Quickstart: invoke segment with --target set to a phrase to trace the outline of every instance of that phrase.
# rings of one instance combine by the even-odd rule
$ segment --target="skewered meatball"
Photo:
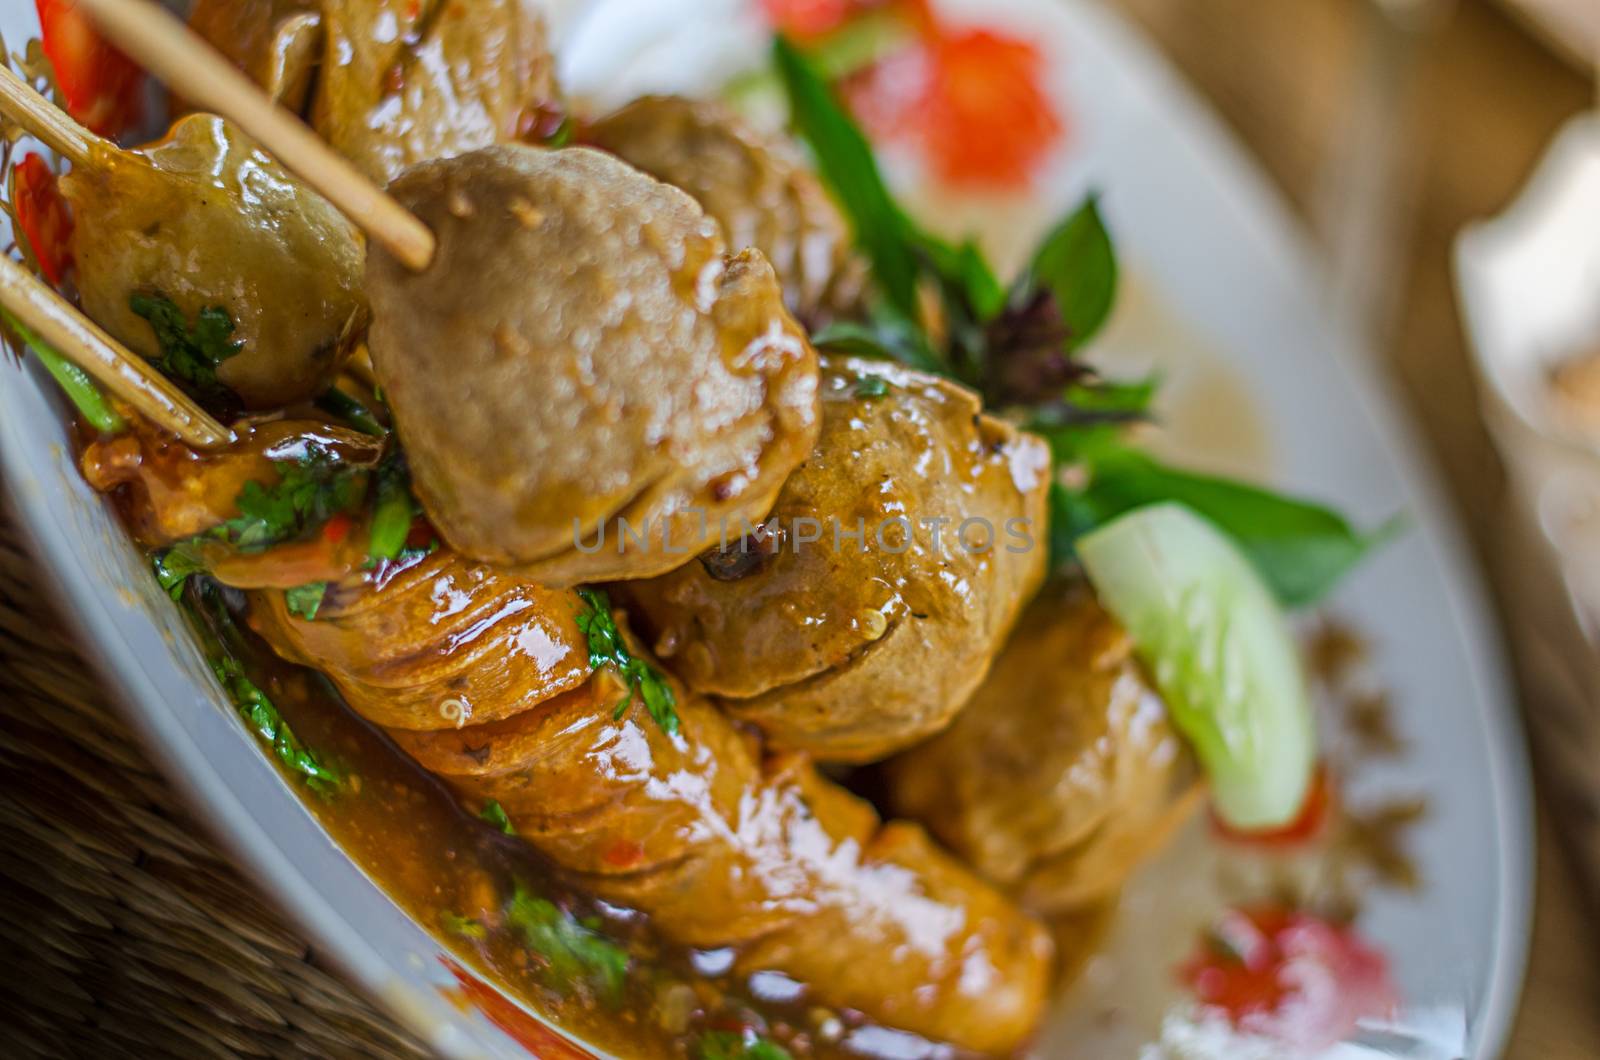
[[[413,274],[376,246],[368,257],[368,291],[373,303],[372,356],[411,463],[416,492],[442,536],[461,553],[554,585],[656,575],[684,563],[717,540],[719,519],[761,519],[785,478],[810,449],[818,429],[815,352],[785,307],[771,267],[757,250],[727,257],[715,226],[689,197],[598,151],[502,146],[416,167],[395,183],[392,191],[436,233],[439,249],[427,270]]]
[[[737,718],[756,723],[779,744],[835,761],[865,762],[908,746],[945,726],[982,679],[1021,607],[1042,580],[1046,562],[1045,505],[1049,457],[1043,442],[983,413],[976,395],[946,380],[879,362],[848,358],[823,358],[822,435],[807,461],[784,485],[763,532],[659,579],[631,584],[625,590],[665,663],[683,680]]]
[[[191,327],[206,308],[226,310],[235,328],[228,339],[243,346],[216,367],[216,378],[248,408],[275,408],[312,396],[327,385],[365,311],[361,291],[363,252],[356,232],[328,202],[289,175],[239,131],[213,115],[195,114],[179,120],[164,139],[136,152],[105,150],[94,165],[75,167],[60,183],[77,216],[73,247],[83,308],[89,316],[137,353],[154,358],[163,353],[151,321],[133,311],[133,295],[169,298]]]
[[[702,699],[678,692],[678,733],[669,737],[639,706],[619,717],[615,709],[628,693],[607,669],[568,691],[569,660],[587,658],[567,619],[582,605],[576,593],[545,593],[512,576],[475,569],[457,556],[438,556],[381,588],[356,583],[330,589],[314,623],[289,615],[281,593],[255,594],[251,621],[281,655],[325,670],[355,708],[385,725],[404,751],[471,797],[498,800],[520,835],[594,895],[647,913],[661,934],[689,947],[736,947],[735,975],[775,970],[804,983],[818,1003],[858,1010],[881,1023],[980,1052],[1007,1052],[1017,1047],[1039,1018],[1048,982],[1051,948],[1043,928],[933,845],[919,826],[881,822],[871,807],[826,780],[798,756],[761,760],[751,740]],[[433,590],[440,580],[472,586],[469,604]],[[538,629],[538,652],[527,651],[529,629]],[[529,655],[549,662],[540,672]]]
[[[528,0],[202,0],[191,14],[190,24],[288,108],[307,111],[318,132],[373,179],[386,184],[411,164],[517,139],[536,131],[541,109],[555,99],[554,64],[541,14]]]
[[[613,153],[638,168],[691,194],[722,227],[731,248],[757,247],[770,259],[783,285],[787,305],[800,318],[813,323],[833,310],[847,308],[859,295],[862,273],[850,251],[851,237],[845,221],[820,184],[787,141],[759,133],[719,101],[647,96],[592,124],[585,133],[586,141]]]
[[[940,736],[892,761],[887,768],[891,801],[899,812],[927,824],[937,837],[986,876],[1017,894],[1029,908],[1048,913],[1074,911],[1113,895],[1144,859],[1157,849],[1197,804],[1199,772],[1188,749],[1172,728],[1166,710],[1133,657],[1130,638],[1082,588],[1047,593],[1025,612],[1015,635],[961,715]]]

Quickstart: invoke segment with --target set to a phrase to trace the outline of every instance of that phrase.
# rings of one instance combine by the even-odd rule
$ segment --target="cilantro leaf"
[[[446,930],[453,934],[476,941],[483,941],[487,939],[488,933],[486,926],[480,920],[445,911],[441,913],[441,921]]]
[[[620,1001],[631,959],[626,950],[549,900],[534,895],[518,882],[506,914],[507,924],[519,934],[524,943],[544,961],[548,980],[557,989],[566,990],[575,985],[583,986],[610,1002]]]
[[[497,800],[489,799],[480,812],[479,817],[494,826],[504,834],[513,836],[517,834],[513,825],[502,805]]]
[[[781,1046],[752,1032],[714,1031],[702,1036],[698,1044],[697,1060],[791,1060],[791,1054]]]
[[[300,537],[326,523],[335,513],[351,511],[364,499],[368,472],[365,468],[341,463],[332,453],[312,444],[300,459],[275,461],[280,480],[268,487],[253,479],[245,484],[235,500],[240,515],[221,524],[204,535],[227,542],[244,552],[257,552]]]
[[[181,547],[174,547],[154,554],[151,558],[153,570],[160,585],[174,601],[179,600],[190,576],[204,572],[204,565],[189,551]]]
[[[626,713],[636,694],[641,698],[650,717],[669,736],[677,736],[680,727],[674,692],[661,673],[644,660],[633,656],[626,645],[612,615],[609,597],[602,589],[580,588],[577,592],[586,606],[577,619],[578,628],[587,637],[591,668],[613,667],[625,683],[629,693],[615,708],[614,717],[619,719]]]
[[[301,743],[265,692],[247,676],[239,662],[230,655],[223,654],[211,661],[213,672],[244,718],[248,727],[273,749],[280,761],[293,772],[303,777],[307,785],[322,794],[329,794],[342,784],[343,778],[339,772],[323,762],[317,754]]]
[[[307,621],[311,621],[315,619],[325,596],[328,586],[326,580],[298,586],[285,591],[285,604],[289,613],[300,617]]]
[[[168,377],[187,386],[198,398],[214,402],[234,400],[231,392],[218,381],[217,372],[218,365],[243,351],[243,342],[230,341],[235,325],[231,315],[221,306],[202,307],[193,326],[173,301],[164,295],[134,292],[129,299],[130,310],[150,323],[161,354],[151,362]]]

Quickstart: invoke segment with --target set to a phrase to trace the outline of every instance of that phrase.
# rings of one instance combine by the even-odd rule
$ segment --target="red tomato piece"
[[[1323,1049],[1346,1037],[1361,1018],[1384,1016],[1393,1010],[1397,997],[1384,955],[1357,937],[1349,927],[1334,924],[1308,913],[1274,905],[1226,912],[1177,974],[1203,1007],[1219,1012],[1241,1030],[1310,1051]]]
[[[1062,123],[1041,85],[1042,61],[1038,49],[1031,43],[979,29],[940,34],[930,43],[929,84],[921,106],[922,133],[934,171],[949,184],[1006,187],[1026,183],[1038,162],[1050,151],[1063,133]]]
[[[73,229],[72,216],[58,189],[56,177],[42,157],[30,152],[12,171],[12,198],[16,219],[31,252],[47,280],[54,285],[60,285],[72,260],[70,241]]]
[[[858,0],[761,0],[761,6],[766,17],[775,28],[788,35],[802,39],[819,37],[840,27],[862,8],[873,5],[863,3]]]
[[[1289,824],[1279,829],[1259,831],[1242,831],[1229,826],[1213,813],[1211,818],[1214,831],[1220,837],[1230,842],[1261,847],[1286,848],[1301,845],[1319,838],[1325,831],[1337,804],[1336,783],[1326,763],[1319,763],[1299,816]]]
[[[135,125],[141,113],[142,71],[128,57],[104,40],[73,0],[36,0],[42,35],[41,45],[55,72],[56,80],[71,116],[97,134],[114,138]]]

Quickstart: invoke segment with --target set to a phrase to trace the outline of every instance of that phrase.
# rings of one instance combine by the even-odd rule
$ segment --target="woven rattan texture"
[[[150,761],[57,620],[39,573],[0,517],[0,968],[0,1056],[124,1056],[417,1057],[424,1049],[331,973],[230,862]]]

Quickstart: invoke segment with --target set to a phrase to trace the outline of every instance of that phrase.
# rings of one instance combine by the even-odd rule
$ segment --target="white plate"
[[[1408,756],[1360,772],[1352,800],[1425,794],[1431,808],[1409,845],[1426,886],[1417,894],[1373,892],[1358,926],[1390,954],[1404,1004],[1389,1039],[1374,1030],[1337,1056],[1490,1057],[1499,1052],[1513,1012],[1525,956],[1530,902],[1530,809],[1522,743],[1485,599],[1433,479],[1358,345],[1323,311],[1320,279],[1295,228],[1263,179],[1166,66],[1122,23],[1096,6],[1032,0],[964,0],[944,8],[1040,39],[1073,132],[1039,201],[1007,210],[1001,254],[1092,185],[1101,189],[1118,244],[1138,282],[1105,346],[1112,360],[1151,359],[1173,334],[1193,361],[1167,365],[1178,393],[1217,377],[1243,382],[1277,483],[1333,501],[1369,526],[1403,510],[1410,529],[1340,588],[1331,608],[1372,640],[1377,677],[1392,694]],[[38,372],[5,369],[0,395],[0,466],[15,509],[90,651],[159,759],[271,895],[358,982],[443,1053],[509,1055],[515,1048],[483,1019],[445,1002],[440,952],[327,838],[239,725],[144,562],[72,464],[56,401]],[[1185,953],[1202,913],[1193,897],[1215,865],[1185,862],[1192,836],[1136,882],[1106,952],[1055,1010],[1041,1056],[1132,1056],[1156,1036],[1171,995],[1171,965]],[[578,90],[617,97],[648,89],[711,88],[766,46],[746,0],[612,0],[584,9],[561,3],[566,72]],[[1183,1038],[1191,1055],[1240,1055],[1235,1046],[1207,1046],[1182,1022],[1168,1027],[1169,1056]],[[1208,434],[1189,446],[1214,465],[1250,462],[1234,442],[1207,448]],[[13,48],[33,32],[30,13],[10,4],[0,23]],[[1405,1041],[1410,1052],[1384,1052],[1381,1043]],[[1107,1005],[1129,1010],[1107,1021]]]

